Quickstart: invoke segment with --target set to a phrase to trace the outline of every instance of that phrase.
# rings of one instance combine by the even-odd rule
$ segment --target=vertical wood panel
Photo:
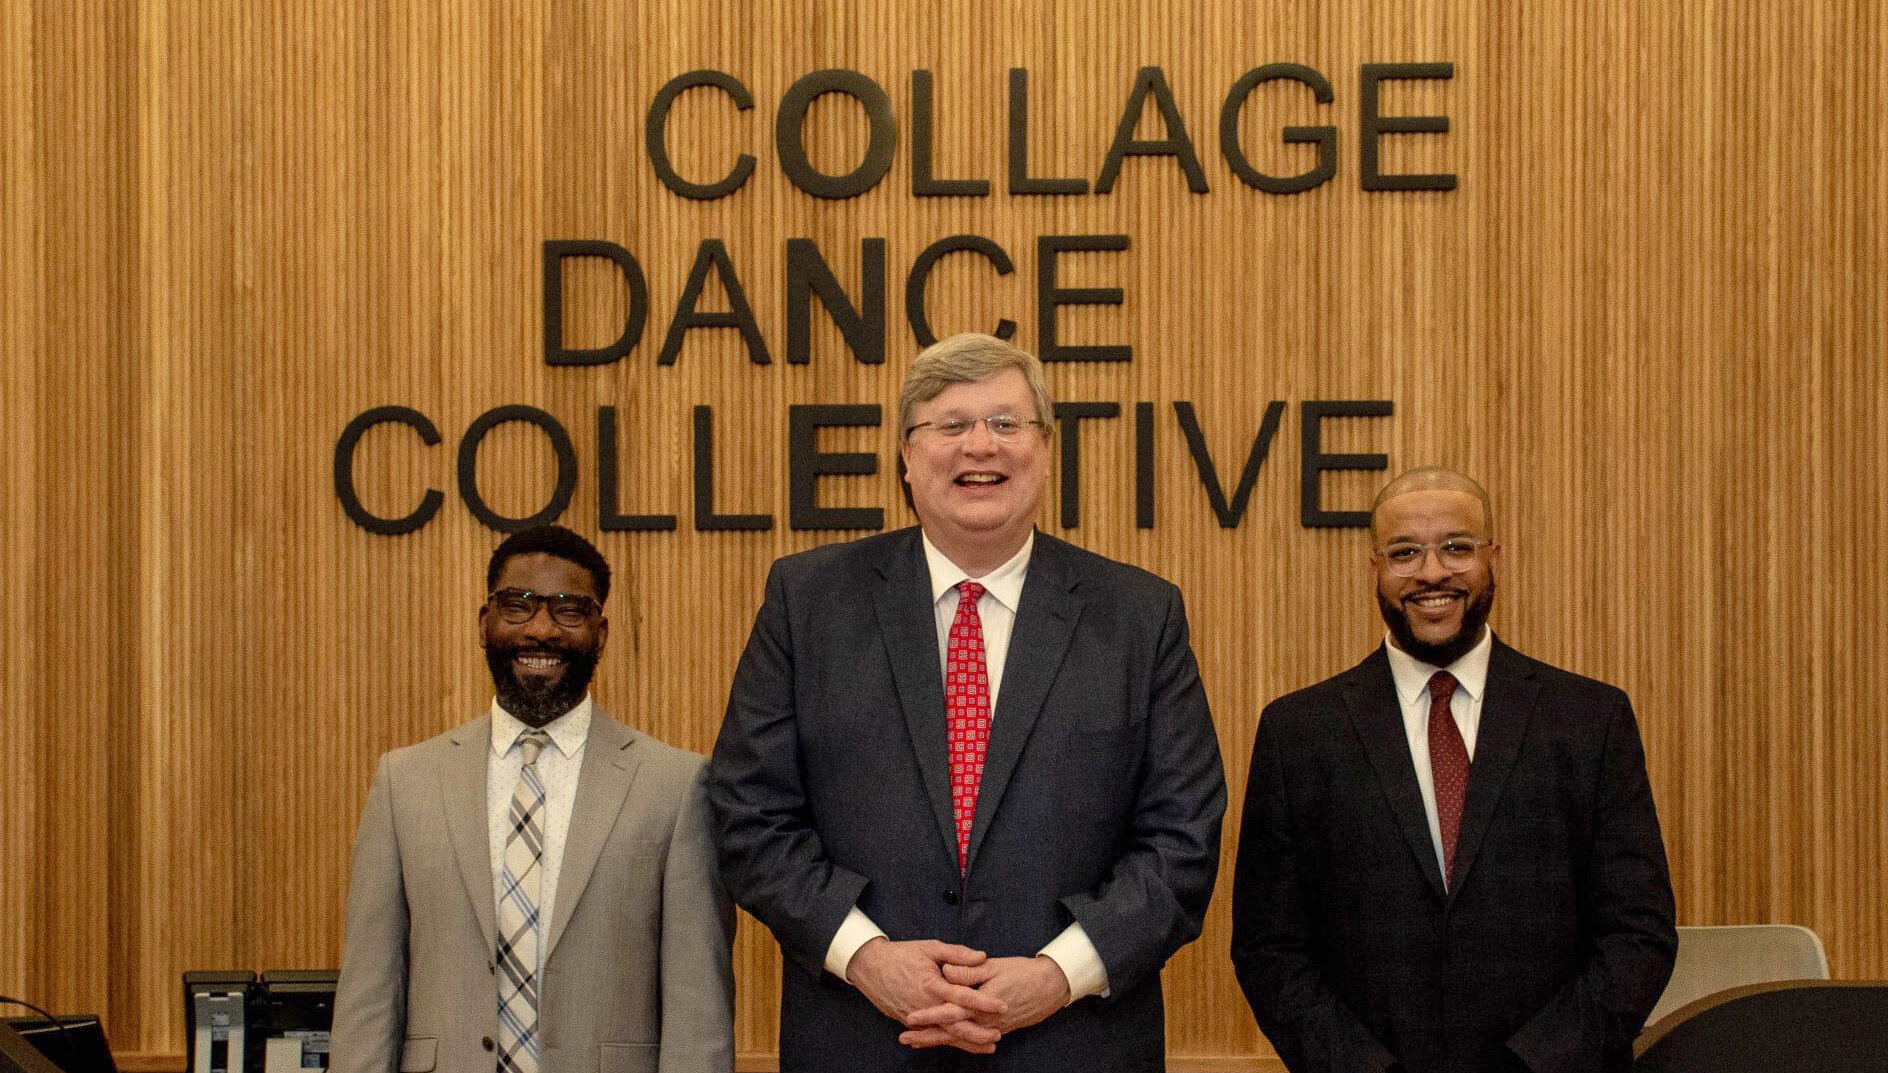
[[[135,576],[118,570],[135,544],[135,449],[127,429],[138,409],[133,318],[100,315],[132,306],[135,264],[130,91],[131,19],[113,5],[10,5],[5,18],[8,77],[5,328],[7,443],[6,574],[7,844],[10,864],[6,982],[30,981],[29,993],[54,1006],[97,1005],[126,994],[109,969],[134,938],[111,913],[111,901],[129,896],[131,886],[113,864],[132,843],[120,816],[119,719],[134,707],[134,665],[123,646],[137,636],[123,621],[135,604]]]
[[[36,31],[40,15],[31,4],[13,3],[0,8],[5,28],[0,35],[0,127],[7,151],[0,155],[0,250],[0,351],[9,356],[36,354],[47,315],[42,284],[44,229],[43,165],[40,159],[41,130]],[[43,749],[39,718],[27,714],[5,722],[4,779],[0,781],[0,841],[28,881],[13,878],[0,885],[0,919],[12,922],[0,947],[0,979],[9,986],[38,977],[41,956],[30,939],[44,896],[38,872],[47,850],[39,836],[43,765],[30,761]],[[0,363],[0,410],[11,416],[0,427],[6,461],[0,501],[0,562],[5,564],[8,588],[26,585],[38,553],[37,513],[32,502],[38,490],[36,362],[13,359]],[[3,649],[7,673],[0,675],[0,704],[9,712],[30,713],[36,710],[37,684],[30,671],[38,662],[30,609],[13,600],[0,604],[0,633],[8,640]]]
[[[1133,363],[1053,366],[1057,397],[1120,403],[1120,420],[1083,422],[1079,543],[1166,574],[1185,590],[1236,804],[1259,708],[1355,661],[1381,636],[1364,576],[1365,535],[1298,525],[1301,401],[1387,398],[1394,419],[1327,421],[1325,449],[1461,465],[1487,479],[1507,551],[1497,627],[1522,649],[1629,689],[1643,726],[1685,923],[1799,920],[1822,933],[1839,977],[1888,974],[1879,892],[1888,881],[1883,611],[1888,323],[1888,114],[1880,77],[1888,11],[1881,3],[1474,4],[1128,5],[1106,20],[1079,3],[743,3],[337,4],[307,11],[193,0],[77,5],[5,5],[1,430],[0,840],[24,865],[0,887],[0,989],[103,1012],[119,1049],[162,1059],[183,1050],[176,975],[187,968],[330,965],[338,958],[348,845],[375,756],[460,722],[489,700],[472,623],[493,535],[460,503],[455,456],[468,424],[497,404],[540,406],[571,431],[580,471],[566,522],[597,537],[619,573],[598,697],[608,709],[681,746],[706,751],[771,558],[844,535],[787,528],[787,407],[800,402],[878,402],[885,428],[827,430],[822,449],[877,453],[877,475],[823,480],[822,504],[883,507],[889,526],[910,522],[896,483],[892,407],[911,344],[902,285],[917,253],[945,234],[979,233],[1008,250],[1013,275],[958,255],[935,271],[926,311],[939,334],[1012,320],[1033,349],[1037,235],[1128,233],[1129,252],[1064,256],[1063,286],[1122,286],[1127,305],[1063,310],[1064,341],[1132,343]],[[788,184],[772,144],[775,106],[800,75],[835,66],[863,71],[889,92],[900,127],[891,174],[862,198],[822,202]],[[649,281],[649,314],[639,346],[609,367],[548,368],[540,358],[539,244],[549,238],[603,238],[632,249]],[[1212,190],[1191,195],[1173,160],[1128,157],[1110,194],[1033,198],[1005,192],[1006,70],[1029,70],[1030,174],[1096,178],[1137,69],[1162,67]],[[784,241],[810,238],[856,296],[863,236],[887,240],[887,364],[858,365],[816,306],[809,366],[786,363]],[[1232,982],[1224,888],[1201,939],[1167,967],[1175,1068],[1245,1069],[1268,1053]],[[1337,179],[1290,198],[1244,188],[1219,154],[1218,109],[1240,73],[1273,60],[1307,63],[1331,79],[1332,105],[1284,82],[1253,94],[1239,128],[1255,167],[1290,175],[1313,158],[1277,136],[1290,123],[1339,129]],[[1458,173],[1452,193],[1366,193],[1359,188],[1360,63],[1454,61],[1453,80],[1386,84],[1386,112],[1450,116],[1448,136],[1386,140],[1387,169]],[[384,403],[416,407],[440,427],[437,447],[390,426],[364,439],[355,476],[368,507],[392,516],[438,488],[446,505],[418,534],[374,537],[347,522],[328,479],[334,441],[349,418]],[[724,242],[773,358],[753,366],[732,329],[690,331],[671,367],[655,360],[702,240]],[[752,111],[700,90],[677,102],[668,145],[682,174],[708,180],[750,151],[758,167],[738,194],[697,203],[662,188],[642,144],[647,103],[673,75],[705,66],[735,74],[755,95]],[[553,477],[542,435],[506,425],[481,450],[476,481],[494,509],[517,517],[543,505]],[[1238,528],[1216,524],[1172,407],[1192,403],[1223,486],[1234,483],[1272,399],[1289,406]],[[779,957],[751,920],[738,940],[738,1049],[755,1065],[772,1052]],[[933,72],[936,175],[990,180],[989,198],[911,197],[912,69]],[[713,405],[716,511],[774,515],[767,533],[694,532],[691,407]],[[598,406],[617,410],[620,509],[678,516],[677,533],[599,533]],[[607,342],[626,312],[615,276],[583,263],[565,287],[571,343]],[[858,109],[826,97],[804,127],[820,168],[847,171],[865,149]],[[1156,405],[1156,529],[1133,527],[1133,403]],[[1361,509],[1382,475],[1325,476],[1327,506]],[[700,308],[729,308],[715,281]]]

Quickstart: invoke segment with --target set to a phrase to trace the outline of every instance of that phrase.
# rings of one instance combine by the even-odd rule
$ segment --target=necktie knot
[[[1439,671],[1428,681],[1427,688],[1433,703],[1446,703],[1451,700],[1458,685],[1457,681],[1453,675],[1447,671]]]
[[[522,734],[519,739],[522,752],[524,766],[529,767],[535,765],[543,748],[549,743],[549,735],[541,729],[533,729]]]
[[[957,586],[960,593],[960,601],[976,604],[986,590],[980,583],[970,580],[965,580]]]

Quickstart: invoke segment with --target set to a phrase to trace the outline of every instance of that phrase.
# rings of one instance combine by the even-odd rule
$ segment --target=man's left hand
[[[970,967],[948,964],[941,966],[945,981],[972,988],[1007,1003],[1007,1011],[1001,1015],[971,1014],[974,1020],[1006,1034],[1042,1021],[1065,1006],[1071,997],[1069,982],[1059,965],[1045,954],[1032,957],[990,958],[980,965]],[[905,1021],[912,1028],[900,1035],[900,1042],[917,1049],[952,1044],[956,1038],[935,1026],[964,1018],[966,1012],[953,1004],[946,1003],[912,1013]]]

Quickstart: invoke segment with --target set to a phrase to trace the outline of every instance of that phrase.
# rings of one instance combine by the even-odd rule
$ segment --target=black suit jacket
[[[1676,952],[1673,897],[1637,725],[1624,692],[1527,658],[1495,641],[1450,887],[1444,890],[1386,656],[1382,649],[1344,674],[1275,701],[1263,713],[1254,746],[1235,873],[1233,961],[1260,1027],[1295,1073],[1383,1070],[1397,1063],[1409,1073],[1469,1073],[1525,1067],[1540,1073],[1595,1073],[1629,1068],[1632,1041],[1664,987]]]
[[[960,884],[949,790],[942,679],[930,582],[917,529],[910,529],[792,555],[775,563],[735,681],[710,770],[723,876],[736,900],[772,929],[786,954],[780,1033],[782,1070],[1157,1070],[1165,1067],[1159,971],[1169,956],[1198,935],[1214,879],[1225,792],[1219,752],[1177,588],[1157,577],[1037,533],[1008,651],[970,843],[968,869]],[[822,971],[824,952],[855,903],[894,939],[938,938],[1002,956],[1031,956],[1073,921],[1080,921],[1107,969],[1112,995],[1078,1002],[1034,1027],[1007,1036],[987,1059],[951,1050],[913,1051],[896,1043],[901,1026],[876,1011],[858,990]]]

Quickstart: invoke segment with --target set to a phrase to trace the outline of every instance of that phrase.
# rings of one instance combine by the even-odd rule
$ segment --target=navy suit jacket
[[[1664,988],[1676,951],[1672,892],[1638,728],[1626,695],[1616,688],[1534,661],[1495,641],[1450,885],[1444,889],[1387,659],[1382,648],[1344,674],[1275,701],[1263,713],[1255,741],[1235,872],[1233,962],[1259,1025],[1294,1073],[1403,1069],[1410,1073],[1467,1073],[1525,1068],[1540,1073],[1598,1073],[1628,1069],[1633,1039]]]
[[[780,1038],[783,1071],[946,1069],[1011,1070],[1157,1070],[1165,1067],[1160,966],[1199,932],[1215,876],[1225,792],[1219,752],[1177,588],[1152,575],[1037,533],[1008,649],[964,874],[960,880],[949,790],[943,686],[930,582],[917,528],[811,550],[776,562],[737,674],[710,769],[722,873],[735,899],[772,930],[785,952]],[[915,1051],[896,1043],[901,1026],[877,1011],[856,988],[822,971],[824,952],[855,903],[893,939],[937,938],[1004,956],[1032,956],[1073,921],[1080,921],[1107,967],[1111,996],[1086,999],[1002,1040],[992,1057],[947,1050]]]

